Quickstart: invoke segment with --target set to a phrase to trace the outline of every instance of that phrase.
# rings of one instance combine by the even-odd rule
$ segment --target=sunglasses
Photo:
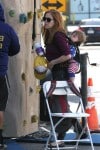
[[[53,19],[47,17],[43,17],[42,21],[43,20],[44,21],[51,22]]]

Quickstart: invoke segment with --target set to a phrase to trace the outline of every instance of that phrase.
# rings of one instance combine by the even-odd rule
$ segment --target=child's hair
[[[71,35],[74,34],[76,34],[78,36],[79,42],[78,40],[79,45],[85,42],[86,40],[86,36],[84,32],[80,30],[76,30],[72,32]]]

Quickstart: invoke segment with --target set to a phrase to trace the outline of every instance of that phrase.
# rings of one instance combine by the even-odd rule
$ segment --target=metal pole
[[[83,53],[85,54],[81,54],[80,58],[81,64],[81,92],[82,98],[84,109],[86,108],[87,102],[87,61],[88,53]],[[86,123],[86,122],[85,118],[82,118],[82,126],[84,127]]]
[[[85,54],[81,54],[81,60],[80,58],[81,62],[81,91],[83,103],[84,109],[86,107],[87,103],[87,61],[88,53],[83,53]]]

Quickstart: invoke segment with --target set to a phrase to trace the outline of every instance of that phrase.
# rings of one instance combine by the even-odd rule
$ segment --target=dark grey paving
[[[20,144],[24,149],[25,150],[44,150],[45,146],[45,144],[37,143],[20,143]],[[80,148],[77,150],[92,150],[90,146],[82,146],[84,145],[78,147]],[[100,150],[100,146],[94,146],[94,150]],[[68,150],[68,149],[67,148],[67,150]],[[71,150],[71,149],[70,148],[70,150]]]
[[[26,141],[26,143],[24,142],[18,142],[18,144],[20,144],[23,148],[23,150],[44,150],[45,148],[46,143],[44,142],[38,143],[40,142],[35,143],[37,142],[29,143]],[[42,138],[47,136],[48,138],[48,133],[45,131],[41,130],[41,128],[40,128],[38,132],[33,134],[34,135],[30,135],[34,138]],[[91,146],[89,145],[79,145],[79,149],[77,150],[92,150]],[[45,122],[41,123],[40,127],[45,127],[44,128],[46,127],[46,129],[50,130],[50,126],[49,122]],[[100,146],[94,146],[94,150],[100,150]],[[65,149],[68,150],[70,149]]]
[[[20,143],[21,147],[22,145],[24,149],[22,150],[44,150],[45,144],[37,143]]]

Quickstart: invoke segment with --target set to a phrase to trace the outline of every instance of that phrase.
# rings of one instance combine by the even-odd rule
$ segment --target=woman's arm
[[[71,59],[70,48],[69,47],[69,43],[68,42],[65,34],[61,32],[56,32],[56,34],[54,36],[53,43],[57,48],[61,56],[57,58],[54,59],[48,63],[48,68],[51,69],[52,69],[53,66],[60,63],[64,62],[70,59]]]
[[[63,55],[58,58],[57,58],[53,60],[48,63],[48,68],[51,69],[52,69],[54,65],[64,62],[70,59],[71,59],[71,55],[70,54],[68,55]]]
[[[56,32],[54,36],[53,42],[58,49],[58,50],[61,54],[62,55],[67,55],[72,54],[70,52],[70,48],[68,39],[67,39],[65,34],[61,32]]]

